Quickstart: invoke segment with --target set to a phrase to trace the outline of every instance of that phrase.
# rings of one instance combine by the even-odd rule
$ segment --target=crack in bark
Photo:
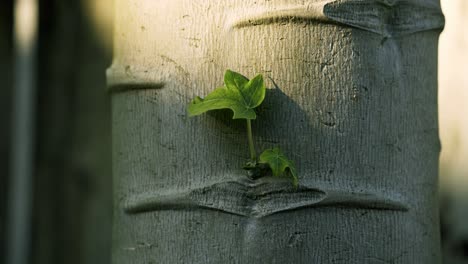
[[[157,58],[161,64],[161,68],[166,70],[161,71],[156,74],[153,70],[145,67],[133,67],[129,65],[122,65],[115,63],[109,68],[108,68],[106,73],[107,77],[107,89],[110,93],[136,90],[155,89],[163,89],[169,81],[167,80],[172,80],[174,76],[173,72],[178,74],[180,82],[185,86],[190,86],[190,76],[189,72],[173,59],[160,53]]]
[[[166,83],[162,78],[155,78],[150,70],[135,69],[129,66],[130,65],[125,66],[113,64],[106,72],[107,78],[107,91],[110,93],[124,92],[134,90],[161,89],[165,87]]]
[[[397,196],[391,197],[369,192],[355,192],[336,190],[323,190],[300,185],[296,190],[288,181],[265,182],[245,178],[245,179],[216,183],[202,187],[184,191],[172,191],[160,192],[152,191],[128,197],[124,202],[123,208],[126,213],[133,214],[162,210],[183,210],[199,208],[221,211],[227,213],[247,217],[260,218],[279,213],[309,207],[341,206],[353,208],[403,211],[407,211],[408,207]]]
[[[431,30],[442,30],[446,21],[438,5],[429,6],[425,6],[405,0],[325,0],[327,1],[318,2],[305,5],[290,5],[277,8],[272,10],[266,9],[257,9],[247,14],[229,21],[228,20],[227,29],[236,29],[245,27],[288,22],[292,23],[313,22],[335,23],[343,25],[357,28],[384,36],[385,38],[411,34],[417,32]]]

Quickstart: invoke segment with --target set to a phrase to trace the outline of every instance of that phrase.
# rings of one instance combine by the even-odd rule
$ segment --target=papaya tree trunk
[[[114,62],[108,71],[108,86],[112,96],[114,195],[113,263],[440,263],[437,197],[437,181],[439,146],[437,112],[437,42],[444,20],[437,0],[394,1],[390,0],[262,1],[215,1],[211,0],[143,1],[116,0]],[[260,149],[278,146],[295,162],[298,170],[299,186],[295,189],[288,179],[267,177],[251,180],[241,167],[249,157],[245,122],[232,120],[230,111],[188,118],[186,105],[196,96],[204,96],[223,84],[223,73],[227,68],[251,77],[260,72],[268,78],[266,99],[252,124],[256,146]]]

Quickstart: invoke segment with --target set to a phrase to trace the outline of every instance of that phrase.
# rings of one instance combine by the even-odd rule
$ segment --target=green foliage
[[[264,100],[266,90],[262,75],[258,75],[249,81],[247,78],[240,74],[229,70],[227,70],[224,77],[225,86],[216,89],[205,97],[204,99],[197,97],[192,101],[188,108],[189,116],[196,116],[211,110],[222,109],[230,109],[234,112],[233,119],[256,119],[256,115],[254,108],[258,107]]]
[[[244,76],[231,70],[226,70],[224,77],[224,86],[216,89],[204,98],[197,97],[192,100],[188,107],[188,112],[189,116],[196,116],[211,110],[222,109],[231,109],[233,112],[233,119],[246,119],[247,123],[247,136],[251,156],[251,160],[243,167],[250,171],[261,172],[265,175],[263,166],[267,165],[271,170],[273,176],[279,176],[285,173],[287,169],[293,181],[293,185],[297,187],[298,181],[296,170],[293,162],[284,155],[278,147],[266,150],[261,154],[259,162],[257,160],[253,140],[251,126],[251,120],[256,119],[256,114],[254,109],[262,103],[265,97],[266,89],[263,78],[260,74],[249,80]]]
[[[283,175],[286,171],[286,169],[289,169],[289,174],[293,181],[293,185],[297,187],[298,183],[297,172],[296,174],[296,169],[293,162],[286,157],[278,147],[273,148],[265,150],[259,157],[259,163],[267,164],[270,168],[274,176],[278,176]]]

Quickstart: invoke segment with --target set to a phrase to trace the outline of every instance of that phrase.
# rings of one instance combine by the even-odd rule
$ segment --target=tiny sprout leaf
[[[273,176],[280,176],[285,172],[288,167],[289,173],[292,179],[294,187],[298,187],[298,183],[297,172],[293,162],[286,157],[277,146],[274,148],[265,150],[260,156],[259,162],[266,164],[270,167],[273,174]]]
[[[196,97],[190,104],[188,108],[189,117],[199,115],[211,110],[222,109],[230,109],[234,112],[233,119],[256,119],[256,114],[253,109],[259,106],[264,100],[266,89],[262,75],[255,76],[252,80],[248,80],[245,76],[235,72],[227,70],[224,77],[225,86],[216,89],[204,98]]]
[[[236,72],[234,72],[230,70],[226,70],[224,77],[224,81],[225,85],[228,89],[235,89],[239,90],[247,84],[249,80],[244,76]]]

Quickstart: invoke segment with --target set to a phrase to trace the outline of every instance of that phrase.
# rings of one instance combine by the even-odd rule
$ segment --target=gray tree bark
[[[113,263],[440,263],[437,199],[437,178],[439,149],[437,110],[437,39],[444,22],[437,0],[393,1],[389,0],[263,1],[139,1],[117,0],[114,60],[108,72],[109,89],[112,93],[114,197]],[[271,77],[265,102],[253,124],[255,141],[260,148],[279,146],[296,162],[299,174],[299,187],[295,190],[287,179],[265,178],[251,180],[241,168],[248,155],[244,123],[230,120],[230,113],[215,113],[188,119],[186,112],[187,103],[196,95],[203,96],[222,84],[224,69],[231,69],[252,77],[256,72]]]

